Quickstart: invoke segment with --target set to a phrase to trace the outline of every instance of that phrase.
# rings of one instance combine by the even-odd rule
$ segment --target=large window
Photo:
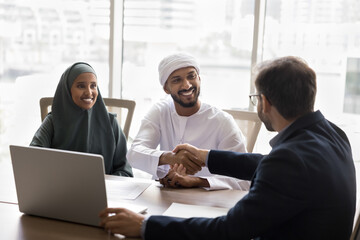
[[[0,0],[0,87],[1,91],[0,98],[0,161],[9,151],[9,144],[28,145],[41,122],[39,102],[40,97],[53,96],[58,82],[63,71],[75,61],[86,61],[94,67],[98,75],[101,92],[106,96],[108,91],[109,27],[110,0],[65,0],[61,1],[47,0],[22,1],[18,0]]]
[[[86,61],[94,67],[99,77],[99,85],[103,96],[110,96],[119,89],[123,98],[133,99],[137,102],[134,119],[131,127],[130,138],[134,137],[138,130],[142,117],[154,103],[165,96],[158,80],[157,65],[162,58],[171,53],[183,51],[193,54],[201,64],[201,97],[203,101],[221,108],[248,109],[248,95],[251,90],[251,68],[256,54],[258,61],[286,55],[296,55],[304,58],[318,74],[318,90],[316,106],[327,117],[345,130],[351,141],[355,160],[360,160],[360,150],[356,147],[360,142],[360,126],[358,80],[360,51],[360,2],[356,0],[222,0],[66,0],[62,1],[48,0],[23,1],[19,0],[0,0],[0,157],[8,154],[8,144],[28,145],[40,122],[39,101],[40,97],[53,95],[62,72],[71,64],[77,61]],[[267,142],[270,136],[264,128],[259,137],[254,151],[267,152],[270,148]],[[259,37],[257,48],[252,47],[254,35]],[[115,58],[120,59],[121,64],[111,61]],[[256,11],[259,2],[263,11]],[[257,22],[261,22],[259,30],[255,27]],[[114,3],[121,7],[114,9]]]
[[[137,132],[141,119],[149,107],[165,95],[158,79],[158,63],[167,55],[176,52],[187,52],[195,56],[200,63],[201,89],[201,100],[221,108],[248,108],[248,94],[250,90],[250,71],[254,13],[254,1],[244,1],[238,0],[234,1],[202,0],[190,1],[184,0],[172,1],[156,0],[150,1],[124,0],[124,59],[122,83],[123,88],[122,97],[135,99],[137,103],[136,116],[131,129],[133,136]]]
[[[315,107],[321,110],[325,117],[339,125],[347,134],[352,144],[354,159],[360,161],[360,153],[357,147],[360,142],[360,115],[355,110],[359,95],[358,89],[360,82],[357,78],[359,69],[353,58],[360,58],[360,18],[359,14],[360,8],[360,2],[356,0],[328,0],[324,1],[308,0],[289,1],[285,0],[268,0],[266,10],[263,55],[265,59],[288,55],[295,55],[304,58],[317,73],[317,85],[318,89]]]
[[[344,104],[343,108],[345,113],[351,113],[360,114],[360,58],[351,58],[351,57],[347,59],[346,70],[346,80],[344,96]]]

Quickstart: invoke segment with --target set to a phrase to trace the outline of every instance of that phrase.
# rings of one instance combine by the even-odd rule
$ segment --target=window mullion
[[[254,15],[254,27],[253,38],[252,55],[251,62],[250,89],[250,93],[254,93],[255,91],[255,83],[254,85],[255,77],[254,73],[252,70],[258,62],[262,61],[263,47],[263,40],[265,23],[266,5],[266,0],[255,0]],[[250,101],[249,102],[249,110],[254,110],[254,106],[252,105]]]
[[[124,15],[124,0],[110,0],[110,29],[109,52],[109,97],[122,98],[122,77],[123,55],[123,29],[124,23],[123,25]]]

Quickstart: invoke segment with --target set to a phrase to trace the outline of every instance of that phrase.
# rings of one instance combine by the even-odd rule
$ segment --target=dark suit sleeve
[[[224,175],[241,179],[247,180],[251,180],[256,169],[259,163],[264,156],[264,155],[259,154],[245,153],[241,153],[228,151],[210,150],[208,158],[208,167],[211,173],[216,174]]]
[[[216,239],[251,239],[257,237],[283,223],[284,220],[290,219],[301,211],[305,207],[303,192],[307,192],[304,188],[310,183],[303,179],[305,168],[297,161],[292,161],[297,158],[292,152],[283,152],[280,154],[273,153],[274,158],[264,157],[259,164],[249,193],[237,203],[234,207],[230,209],[227,215],[216,218],[195,218],[185,219],[162,216],[152,216],[148,219],[145,231],[145,240],[158,239],[191,239],[196,240],[205,239],[209,240]],[[238,176],[235,172],[240,169],[234,167],[226,168],[232,161],[226,153],[214,152],[209,156],[210,166],[214,171],[215,156],[222,157],[221,163],[227,171],[233,175]],[[255,167],[247,167],[251,170]],[[280,156],[287,156],[286,159]],[[221,170],[216,169],[218,173]]]

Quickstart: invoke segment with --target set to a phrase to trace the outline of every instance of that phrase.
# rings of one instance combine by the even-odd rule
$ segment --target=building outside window
[[[272,1],[268,0],[265,23],[263,59],[269,59],[286,55],[302,56],[317,73],[317,95],[315,105],[315,110],[319,109],[329,120],[339,125],[347,134],[352,144],[352,149],[355,160],[360,161],[360,150],[356,147],[360,142],[360,117],[359,112],[351,111],[359,100],[359,93],[355,93],[360,85],[360,81],[354,78],[360,67],[351,59],[360,57],[360,46],[359,42],[360,30],[360,2],[351,0],[326,0],[322,1],[310,0],[291,1],[281,0]]]
[[[152,1],[124,0],[124,60],[122,79],[123,90],[122,97],[135,99],[138,104],[131,131],[134,136],[140,125],[140,121],[146,111],[157,101],[166,95],[159,82],[157,69],[159,63],[163,57],[176,52],[187,52],[196,57],[200,64],[201,88],[201,100],[221,108],[229,108],[248,109],[248,95],[250,88],[250,74],[254,11],[254,1],[218,1],[214,0],[180,1],[166,1],[162,0]]]
[[[120,16],[120,22],[114,30],[120,33],[121,39],[114,39],[123,43],[121,52],[110,52],[111,6],[112,0],[65,0],[60,3],[53,0],[0,0],[0,100],[0,159],[8,159],[8,144],[28,145],[40,124],[40,114],[39,99],[44,96],[53,96],[62,72],[75,61],[86,61],[94,67],[98,75],[99,86],[103,96],[109,96],[109,70],[119,71],[121,77],[111,80],[120,82],[122,98],[134,99],[137,103],[129,138],[135,137],[143,116],[154,103],[165,96],[158,80],[157,65],[163,57],[174,52],[189,52],[197,58],[201,66],[201,100],[221,108],[247,109],[249,105],[248,96],[251,90],[251,72],[253,48],[254,20],[259,19],[259,14],[255,14],[255,2],[265,3],[263,28],[260,29],[262,40],[257,49],[260,54],[259,61],[287,55],[296,55],[304,58],[317,73],[318,79],[318,92],[316,102],[316,109],[320,109],[327,118],[336,123],[347,132],[353,147],[354,160],[360,161],[360,151],[355,147],[360,143],[359,98],[360,19],[359,15],[360,3],[356,0],[267,0],[196,0],[192,1],[182,0],[116,0],[117,4],[123,4],[123,12],[113,11],[115,15]],[[268,141],[273,135],[262,129],[254,150],[267,153],[270,148]],[[111,54],[121,54],[122,66],[114,66],[110,69],[109,58]]]
[[[109,31],[109,24],[110,4],[109,0],[76,1],[66,0],[60,2],[52,0],[35,0],[31,1],[13,0],[0,0],[0,87],[1,91],[0,98],[0,159],[9,159],[9,144],[29,145],[34,134],[41,123],[40,116],[39,98],[47,96],[53,96],[62,72],[73,63],[79,61],[85,61],[91,64],[97,72],[100,89],[103,95],[108,96],[108,81]]]

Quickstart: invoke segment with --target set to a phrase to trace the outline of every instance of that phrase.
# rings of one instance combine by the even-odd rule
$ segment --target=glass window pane
[[[159,82],[157,68],[161,59],[169,54],[177,52],[188,52],[198,59],[201,69],[201,100],[221,108],[248,108],[248,96],[250,89],[250,70],[254,14],[254,1],[228,0],[224,1],[212,0],[177,1],[165,0],[141,1],[137,0],[124,0],[124,40],[123,91],[122,96],[126,98],[135,99],[137,103],[135,115],[131,129],[130,135],[134,137],[138,130],[140,122],[143,116],[154,103],[166,95]]]
[[[97,73],[100,88],[103,95],[107,97],[108,89],[108,73],[110,0],[64,0],[60,2],[53,0],[19,1],[15,0],[0,0],[0,87],[1,91],[0,98],[0,156],[9,154],[8,144],[15,144],[28,145],[41,122],[40,115],[39,99],[44,96],[53,96],[58,82],[63,71],[74,62],[81,61],[87,62],[93,66]]]
[[[346,80],[350,75],[359,74],[359,67],[356,71],[347,64],[357,63],[350,60],[354,58],[359,58],[360,48],[359,42],[360,30],[360,17],[358,13],[360,10],[360,4],[358,0],[329,0],[325,1],[307,0],[296,1],[280,0],[267,1],[267,10],[265,22],[264,45],[263,59],[268,59],[288,55],[295,55],[304,58],[317,73],[317,78],[318,90],[315,107],[316,109],[320,109],[327,118],[336,123],[345,130],[353,146],[354,160],[360,160],[360,153],[358,148],[354,147],[360,144],[360,117],[359,112],[351,111],[353,104],[359,104],[359,93],[350,96],[351,91],[345,91],[354,83],[351,79]]]

